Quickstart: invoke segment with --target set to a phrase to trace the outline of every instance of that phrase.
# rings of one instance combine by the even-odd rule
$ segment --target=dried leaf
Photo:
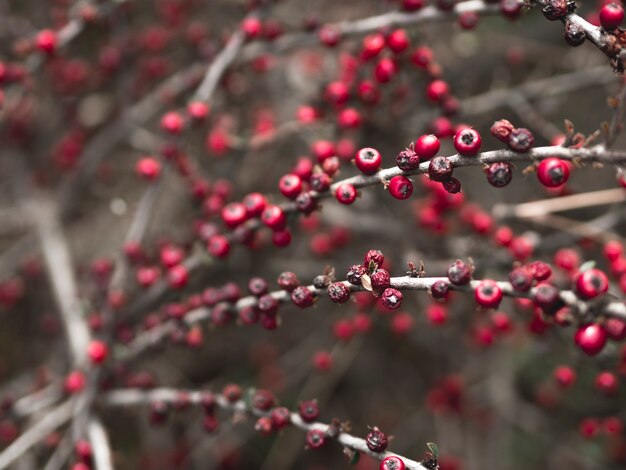
[[[368,291],[372,292],[373,290],[370,276],[367,274],[365,274],[361,276],[361,283],[364,288]]]

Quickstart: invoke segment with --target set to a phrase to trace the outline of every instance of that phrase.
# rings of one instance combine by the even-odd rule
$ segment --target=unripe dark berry
[[[486,173],[488,182],[493,186],[497,188],[501,188],[507,186],[511,182],[512,178],[512,165],[508,163],[504,162],[496,162],[488,166],[485,171]]]
[[[291,293],[291,299],[293,303],[297,306],[301,308],[305,308],[309,307],[313,305],[315,299],[314,295],[307,287],[303,286],[299,286],[294,289]]]
[[[586,33],[583,27],[577,23],[567,20],[565,24],[564,34],[564,38],[567,43],[572,46],[575,47],[579,46],[583,44],[586,38]]]
[[[265,279],[258,277],[254,277],[249,280],[248,285],[248,289],[251,294],[258,297],[267,293],[269,289],[269,283]]]
[[[282,194],[286,197],[290,199],[295,199],[302,191],[302,182],[299,176],[292,174],[287,174],[282,177],[279,182],[279,189]]]
[[[291,413],[287,408],[283,407],[276,407],[271,410],[269,415],[272,421],[273,427],[274,429],[279,430],[285,427],[290,423],[291,419]]]
[[[380,169],[382,162],[382,157],[379,151],[375,149],[371,148],[361,148],[357,153],[355,157],[355,163],[358,169],[365,174],[370,175],[376,173]]]
[[[319,409],[318,405],[317,400],[304,400],[299,405],[298,412],[303,421],[309,423],[315,421],[319,415]]]
[[[371,285],[374,290],[382,291],[383,290],[390,286],[390,276],[387,270],[378,268],[370,276],[371,281]]]
[[[442,185],[447,192],[451,194],[456,194],[460,192],[461,190],[461,185],[460,181],[456,178],[455,177],[451,177],[442,182]]]
[[[521,292],[527,292],[531,287],[534,279],[529,269],[523,267],[519,267],[512,270],[509,274],[509,280],[513,288],[514,289]]]
[[[510,132],[508,142],[507,142],[510,149],[516,152],[520,153],[524,153],[531,149],[534,143],[534,136],[528,129],[524,128],[515,128]]]
[[[508,144],[511,132],[513,131],[514,127],[508,120],[503,119],[498,121],[495,121],[490,130],[491,134],[496,138],[502,142]]]
[[[332,280],[330,276],[324,274],[316,276],[313,280],[313,284],[315,288],[320,289],[324,289],[328,287],[332,282]]]
[[[302,213],[306,215],[310,214],[317,209],[318,205],[318,201],[314,198],[310,192],[303,192],[297,196],[295,200],[296,208]]]
[[[348,205],[352,204],[356,199],[357,195],[357,191],[354,185],[347,183],[343,183],[338,186],[335,191],[335,196],[338,202]]]
[[[586,300],[594,298],[607,292],[609,285],[608,279],[605,273],[598,269],[593,268],[578,274],[575,281],[575,288],[578,296]]]
[[[497,283],[491,280],[483,280],[477,287],[474,293],[477,304],[485,308],[497,308],[502,300],[503,292]]]
[[[443,300],[447,299],[449,295],[449,286],[448,282],[442,280],[438,280],[433,283],[430,289],[430,294],[434,299]]]
[[[290,292],[292,291],[300,285],[300,283],[295,273],[286,271],[280,274],[278,278],[277,283],[280,288],[286,290]]]
[[[451,177],[453,173],[453,167],[449,159],[443,156],[437,156],[430,161],[428,169],[428,175],[431,180],[435,181],[442,182]]]
[[[597,355],[604,347],[607,340],[607,336],[606,332],[601,325],[592,323],[587,325],[581,326],[576,332],[574,338],[575,344],[587,354],[590,355]]]
[[[350,297],[350,291],[348,287],[342,282],[335,282],[330,284],[327,289],[329,298],[332,302],[342,304],[348,301]]]
[[[359,286],[361,285],[361,277],[366,274],[367,270],[363,265],[353,265],[348,272],[346,277],[349,282],[354,285]]]
[[[401,458],[396,456],[388,456],[382,460],[378,470],[405,470],[406,466]]]
[[[460,260],[458,260],[448,268],[447,275],[450,282],[456,285],[466,285],[470,282],[472,275],[472,270],[471,266]]]
[[[278,300],[270,294],[265,294],[259,298],[257,306],[259,310],[263,313],[274,313],[277,311],[279,304]]]
[[[413,189],[413,185],[409,178],[403,175],[398,175],[391,178],[388,185],[388,190],[392,197],[399,200],[404,200],[408,198],[412,195]]]
[[[286,217],[284,212],[279,206],[273,205],[268,205],[263,211],[261,215],[261,220],[265,225],[273,230],[277,230],[279,231],[284,229],[286,225]]]
[[[372,271],[382,266],[384,262],[384,255],[380,250],[372,249],[366,253],[364,257],[363,266],[367,269]]]
[[[532,297],[533,303],[547,314],[554,314],[558,309],[562,307],[563,303],[560,297],[558,289],[550,284],[544,282],[537,285]]]
[[[313,449],[317,449],[323,446],[326,442],[326,434],[322,431],[318,429],[312,429],[307,432],[306,439],[306,443],[308,448]]]
[[[543,5],[542,12],[544,16],[548,19],[552,21],[559,20],[565,17],[568,13],[568,0],[546,0]]]
[[[266,411],[273,407],[275,403],[275,399],[273,394],[268,390],[260,389],[255,391],[251,399],[251,405],[255,410]]]
[[[420,159],[416,152],[410,149],[406,149],[398,153],[396,157],[396,161],[398,168],[404,171],[411,171],[416,169],[419,167]]]
[[[368,448],[373,452],[384,452],[388,445],[388,437],[377,427],[372,427],[367,435],[365,440]]]
[[[481,135],[474,129],[468,128],[462,130],[455,135],[454,140],[454,147],[459,154],[463,156],[475,156],[480,150],[482,143]]]
[[[569,177],[569,168],[565,162],[557,158],[547,158],[540,162],[537,168],[537,176],[541,184],[547,187],[552,188],[558,187],[566,183]]]
[[[622,6],[615,3],[604,4],[600,10],[599,17],[601,26],[608,31],[612,31],[622,24],[624,17],[624,10]]]
[[[403,296],[402,292],[396,289],[392,288],[386,288],[383,292],[381,296],[381,301],[383,306],[387,309],[391,310],[395,310],[399,308],[402,304]]]
[[[433,157],[438,153],[440,148],[440,144],[439,140],[436,136],[431,134],[421,136],[414,142],[414,151],[418,156],[420,160],[428,160]]]

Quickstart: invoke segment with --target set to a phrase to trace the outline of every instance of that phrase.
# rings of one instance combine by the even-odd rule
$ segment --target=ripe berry
[[[575,281],[575,287],[577,295],[582,298],[588,300],[596,297],[607,292],[609,285],[608,279],[605,273],[598,269],[593,268],[578,274]]]
[[[87,353],[91,361],[95,364],[99,364],[103,363],[106,359],[108,355],[108,346],[104,342],[97,340],[93,340],[88,347]]]
[[[302,182],[299,176],[292,174],[287,174],[282,177],[279,182],[279,189],[282,194],[286,197],[290,199],[295,199],[302,191]]]
[[[260,19],[256,17],[248,17],[243,20],[241,24],[241,29],[244,33],[247,39],[254,39],[260,37],[263,31],[263,25]]]
[[[357,195],[357,191],[353,184],[346,183],[342,183],[336,188],[335,192],[335,196],[338,202],[348,205],[352,204],[356,199]]]
[[[416,152],[410,149],[406,149],[398,153],[396,159],[397,167],[404,171],[411,171],[416,169],[419,167],[420,159]]]
[[[342,282],[335,282],[331,284],[327,287],[329,299],[335,303],[343,304],[349,300],[350,296],[350,289]]]
[[[175,135],[180,134],[184,126],[184,122],[183,118],[179,113],[175,112],[167,112],[162,118],[160,123],[162,130],[170,134]]]
[[[379,60],[376,65],[374,69],[374,77],[377,83],[382,84],[387,83],[393,79],[397,72],[398,68],[395,61],[393,59],[385,57]]]
[[[307,432],[306,439],[307,447],[313,449],[317,449],[323,446],[326,442],[326,437],[325,433],[318,429],[312,429]]]
[[[195,101],[187,104],[187,112],[191,118],[197,121],[202,121],[206,119],[209,113],[209,108],[207,104],[201,101]]]
[[[618,27],[622,22],[624,18],[624,10],[622,6],[615,3],[610,3],[604,5],[600,10],[599,16],[601,25],[606,31],[611,31]]]
[[[251,399],[251,405],[253,409],[263,411],[267,411],[274,406],[275,400],[274,395],[268,390],[260,389],[255,391]]]
[[[379,291],[385,289],[390,286],[390,276],[388,272],[384,269],[376,269],[370,276],[372,288]]]
[[[222,391],[222,395],[226,398],[229,403],[234,403],[240,400],[242,396],[242,390],[240,386],[236,384],[230,383],[225,386]]]
[[[454,147],[459,154],[463,156],[475,156],[480,150],[482,142],[480,134],[475,130],[471,128],[467,128],[462,130],[455,135],[454,140]]]
[[[605,329],[609,338],[615,341],[623,341],[626,337],[626,321],[618,318],[607,318],[604,324]]]
[[[138,161],[135,168],[137,174],[144,179],[148,181],[152,181],[156,180],[160,176],[161,170],[161,164],[155,159],[151,157],[145,157]]]
[[[383,49],[385,45],[385,39],[383,35],[379,33],[376,33],[365,36],[362,43],[361,58],[364,60],[368,60],[377,56]]]
[[[294,289],[291,293],[291,298],[293,303],[297,306],[301,308],[305,308],[309,307],[313,305],[315,299],[313,294],[307,287],[303,286],[299,286]]]
[[[514,289],[521,292],[525,292],[529,290],[532,285],[534,279],[530,270],[524,267],[519,267],[512,270],[509,274],[509,280],[513,288]]]
[[[405,470],[406,466],[400,457],[394,456],[389,456],[382,460],[378,470]]]
[[[413,189],[413,185],[409,178],[403,175],[398,175],[391,178],[388,185],[388,190],[392,197],[399,200],[404,200],[408,198],[412,195]]]
[[[84,388],[86,382],[83,372],[78,370],[74,370],[69,373],[65,378],[64,383],[64,389],[65,393],[69,394],[73,394],[81,392]]]
[[[501,289],[496,282],[489,280],[484,280],[479,284],[474,293],[476,302],[481,306],[485,308],[497,308],[502,300],[503,294]]]
[[[485,171],[486,173],[488,182],[493,186],[497,188],[501,188],[507,186],[511,182],[512,178],[512,165],[508,163],[504,162],[496,162],[488,166]]]
[[[448,298],[449,294],[449,285],[446,281],[438,280],[433,283],[430,289],[430,292],[433,298],[440,300],[444,300]]]
[[[272,421],[273,429],[279,430],[285,427],[290,423],[291,419],[291,413],[287,408],[283,407],[276,407],[271,410],[269,415]]]
[[[391,310],[395,310],[399,308],[402,304],[403,296],[402,292],[396,289],[392,288],[386,288],[383,292],[381,296],[381,301],[383,306],[387,309]]]
[[[364,257],[363,266],[367,269],[373,271],[374,269],[382,267],[385,258],[383,254],[380,250],[372,249],[366,253]]]
[[[420,160],[428,160],[433,157],[439,152],[440,146],[440,141],[434,134],[430,134],[420,136],[415,142],[414,145],[414,149]]]
[[[57,36],[55,32],[51,30],[47,29],[39,32],[36,37],[36,45],[38,49],[46,54],[51,55],[56,51],[57,45]]]
[[[346,103],[350,96],[348,87],[345,82],[341,81],[335,81],[330,83],[326,86],[325,93],[325,98],[331,103],[340,106]]]
[[[430,161],[428,169],[428,175],[431,180],[435,181],[442,182],[452,176],[453,171],[453,167],[449,159],[443,156],[437,156]]]
[[[371,148],[361,148],[357,153],[355,159],[355,163],[358,169],[365,174],[370,175],[376,173],[379,169],[382,163],[382,158],[380,152],[375,149]]]
[[[283,230],[286,225],[286,217],[284,212],[279,206],[273,205],[268,205],[263,211],[261,215],[261,220],[265,225],[273,230],[278,231]]]
[[[174,289],[180,289],[184,288],[187,284],[189,279],[189,275],[188,271],[186,267],[182,265],[178,265],[169,269],[167,274],[168,284]]]
[[[373,452],[384,452],[388,445],[388,437],[377,427],[372,427],[366,437],[366,443],[368,448]]]
[[[603,254],[607,260],[612,261],[616,260],[622,255],[623,251],[623,246],[619,241],[615,240],[611,240],[606,243],[603,248]]]
[[[558,366],[554,372],[554,376],[558,384],[563,388],[567,388],[571,387],[574,383],[576,379],[576,374],[574,370],[570,367],[566,366]]]
[[[458,260],[448,268],[447,275],[450,282],[456,285],[466,285],[470,282],[472,275],[472,270],[471,266],[460,260]]]
[[[574,338],[576,345],[589,355],[597,355],[604,347],[607,340],[607,336],[606,332],[601,325],[593,323],[580,327],[576,332]]]
[[[516,152],[520,153],[524,153],[531,149],[534,143],[534,136],[528,129],[524,128],[515,128],[509,133],[508,144],[510,149]]]
[[[542,185],[550,188],[554,188],[566,183],[569,177],[569,168],[565,162],[557,158],[548,158],[541,161],[537,168],[537,176]]]
[[[319,415],[319,409],[318,405],[317,400],[304,400],[299,405],[298,412],[303,421],[309,423],[315,421]]]
[[[426,97],[430,100],[434,102],[439,102],[449,95],[449,87],[447,83],[443,80],[437,79],[429,83],[426,88]]]
[[[224,258],[229,255],[230,249],[230,242],[226,237],[222,235],[217,234],[210,237],[207,243],[207,250],[212,257],[219,258]]]
[[[327,372],[331,369],[332,365],[332,356],[330,352],[324,351],[319,351],[314,354],[312,361],[313,366],[317,371],[322,372]]]
[[[611,395],[616,393],[618,389],[619,383],[617,377],[613,373],[604,371],[600,373],[596,376],[595,383],[596,388],[603,393],[607,395]]]
[[[221,217],[227,227],[234,228],[243,223],[248,218],[248,213],[246,208],[243,203],[236,202],[232,202],[223,207],[221,211]]]

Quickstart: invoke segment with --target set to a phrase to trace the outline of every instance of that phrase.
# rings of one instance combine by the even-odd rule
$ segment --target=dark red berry
[[[338,186],[335,191],[335,196],[338,201],[343,204],[349,205],[353,203],[356,199],[357,195],[357,191],[355,187],[351,184],[347,183],[343,183]]]
[[[377,268],[382,267],[384,260],[384,254],[379,250],[373,249],[368,251],[364,257],[363,266],[369,271],[373,271]]]
[[[318,405],[317,400],[305,400],[300,403],[298,410],[298,412],[303,421],[309,423],[315,421],[319,415],[319,409]]]
[[[272,421],[273,427],[274,429],[279,430],[285,427],[290,423],[291,419],[291,413],[287,408],[283,407],[276,407],[270,411],[270,417]]]
[[[284,272],[279,275],[277,282],[280,288],[286,290],[290,292],[297,288],[300,284],[296,274],[292,272]]]
[[[399,308],[402,304],[403,296],[402,292],[396,289],[392,288],[386,288],[383,292],[381,296],[381,301],[383,306],[387,309],[391,310],[395,310]]]
[[[327,289],[329,298],[335,303],[341,304],[348,301],[350,297],[350,289],[342,282],[335,282],[330,284]]]
[[[257,432],[263,436],[268,436],[272,433],[273,429],[273,422],[269,416],[262,416],[256,421],[254,428]]]
[[[416,169],[419,167],[420,159],[416,152],[410,149],[406,149],[398,153],[396,157],[396,161],[398,168],[404,171],[411,171]]]
[[[454,140],[454,146],[458,153],[463,156],[475,156],[480,150],[482,143],[481,135],[474,129],[468,128],[462,130],[455,135]]]
[[[550,284],[544,282],[539,284],[538,284],[534,291],[532,298],[534,304],[542,309],[547,314],[553,314],[564,305],[560,298],[560,294],[558,289]]]
[[[568,0],[546,0],[543,4],[542,12],[544,16],[548,19],[552,21],[559,20],[565,17],[568,13]]]
[[[368,272],[365,267],[361,265],[355,265],[350,268],[347,274],[347,279],[352,285],[361,286],[361,277]]]
[[[466,285],[470,282],[472,275],[472,270],[471,266],[460,260],[458,260],[448,268],[447,275],[450,282],[456,285]]]
[[[437,156],[430,161],[428,169],[428,175],[431,180],[435,181],[442,182],[451,177],[453,173],[453,167],[449,159],[443,156]]]
[[[277,311],[279,304],[278,300],[270,294],[266,294],[261,296],[258,300],[257,308],[263,313],[274,313]]]
[[[433,283],[430,289],[430,292],[433,298],[440,300],[444,300],[448,298],[449,294],[449,286],[448,282],[442,280],[438,280]]]
[[[504,162],[497,162],[493,163],[486,168],[486,173],[488,182],[493,186],[497,188],[501,188],[507,186],[511,182],[512,178],[512,165],[508,163]]]
[[[310,214],[317,209],[318,205],[318,201],[314,198],[310,192],[303,192],[296,197],[295,202],[296,208],[301,212],[306,215]]]
[[[455,177],[451,177],[442,182],[442,185],[447,192],[451,194],[455,194],[460,192],[461,190],[461,185],[460,181],[456,178]]]
[[[269,289],[269,283],[264,279],[259,277],[255,277],[250,279],[248,283],[248,289],[251,294],[258,297],[267,293]]]
[[[528,129],[524,128],[515,128],[510,132],[508,142],[509,148],[514,151],[520,153],[524,153],[531,149],[534,143],[534,136]]]
[[[380,268],[374,271],[370,276],[372,288],[377,291],[381,291],[385,289],[390,286],[390,276],[387,270]]]
[[[242,390],[240,386],[236,384],[226,384],[222,391],[222,395],[231,403],[234,403],[240,400],[242,395]]]
[[[225,236],[221,235],[215,235],[210,237],[207,243],[207,250],[211,256],[218,258],[224,258],[229,254],[230,250],[230,242]]]
[[[380,169],[382,162],[382,157],[379,151],[375,149],[371,148],[361,148],[357,153],[355,157],[355,163],[358,169],[365,174],[370,175],[376,173]]]
[[[303,286],[299,286],[294,289],[291,293],[291,298],[293,303],[297,306],[301,308],[305,308],[309,307],[313,305],[315,299],[314,295],[307,287]]]
[[[409,198],[412,194],[413,190],[413,185],[411,181],[406,176],[402,175],[398,175],[391,178],[389,182],[388,187],[389,192],[395,199],[402,200]]]
[[[311,177],[310,184],[312,189],[318,192],[322,192],[327,190],[330,186],[331,182],[331,179],[329,175],[323,172],[314,173]]]
[[[274,406],[275,400],[274,395],[268,390],[260,389],[255,391],[251,399],[251,406],[256,410],[267,411]]]
[[[531,288],[533,281],[533,276],[529,269],[523,267],[519,267],[512,270],[509,274],[509,280],[513,288],[514,289],[521,292],[526,292]]]
[[[384,452],[388,445],[388,437],[377,427],[372,427],[366,437],[366,443],[368,448],[373,452]]]
[[[586,32],[583,26],[577,23],[567,20],[565,24],[564,34],[564,38],[567,43],[572,46],[575,47],[579,46],[583,44],[586,38]]]
[[[537,168],[537,176],[541,184],[547,187],[552,188],[558,187],[567,182],[569,175],[569,168],[565,162],[557,158],[548,158],[541,161]]]

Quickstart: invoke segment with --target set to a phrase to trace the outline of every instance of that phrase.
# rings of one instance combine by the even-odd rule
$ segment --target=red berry
[[[597,355],[604,347],[607,340],[607,334],[601,325],[593,323],[581,327],[576,331],[574,339],[576,345],[582,349],[587,355]]]
[[[304,400],[299,405],[298,412],[303,421],[309,423],[315,421],[319,415],[319,409],[318,405],[317,400]]]
[[[209,113],[209,106],[205,103],[201,101],[195,101],[187,104],[187,112],[191,118],[197,121],[204,121],[207,117]]]
[[[39,50],[47,54],[51,55],[56,51],[57,45],[57,36],[55,32],[51,30],[48,29],[40,31],[37,35],[36,40],[36,45]]]
[[[314,302],[315,298],[313,294],[307,287],[303,286],[299,286],[294,289],[291,293],[291,299],[295,305],[301,308],[306,308],[312,306]]]
[[[557,158],[548,158],[541,161],[537,168],[537,176],[541,184],[549,188],[553,188],[558,187],[566,183],[569,177],[569,168],[565,162]]]
[[[106,359],[108,355],[108,346],[103,342],[98,340],[94,340],[89,344],[87,353],[91,361],[95,364],[99,364],[103,363]]]
[[[377,56],[383,49],[385,45],[385,39],[383,35],[378,33],[368,35],[364,38],[362,43],[361,58],[364,60],[368,60]]]
[[[608,31],[611,31],[618,27],[622,22],[624,18],[624,10],[622,6],[615,3],[610,3],[603,6],[602,7],[599,14],[600,22],[603,28]]]
[[[394,456],[388,456],[382,460],[378,470],[405,470],[406,466],[400,457]]]
[[[245,34],[247,39],[253,39],[257,38],[261,36],[263,31],[263,25],[260,19],[256,17],[250,17],[244,19],[241,24],[241,29]]]
[[[64,388],[65,392],[69,394],[73,394],[81,392],[84,388],[85,384],[85,377],[82,371],[76,370],[69,373],[66,377],[64,381]]]
[[[338,202],[348,205],[352,204],[356,199],[357,195],[357,191],[354,185],[347,183],[343,183],[338,186],[335,191],[335,196]]]
[[[433,157],[438,153],[440,148],[440,144],[439,140],[436,136],[432,134],[422,135],[415,141],[414,146],[415,153],[419,156],[420,160],[428,160]]]
[[[606,259],[610,261],[613,261],[617,259],[622,255],[623,251],[623,247],[620,241],[615,240],[611,240],[604,245],[603,249],[603,253]]]
[[[270,411],[270,416],[272,423],[274,429],[279,430],[285,427],[290,423],[291,419],[291,413],[287,408],[283,407],[276,407]]]
[[[370,175],[374,174],[379,170],[382,163],[382,157],[380,153],[376,149],[370,148],[361,148],[357,153],[355,157],[355,163],[358,169],[365,174]]]
[[[419,167],[420,159],[416,152],[410,149],[407,149],[400,152],[399,153],[396,158],[397,167],[404,171],[411,171],[416,169]]]
[[[169,285],[174,289],[180,289],[184,288],[187,284],[189,279],[189,275],[188,271],[186,267],[182,265],[178,265],[173,267],[168,271],[167,276]]]
[[[184,121],[182,117],[179,113],[175,112],[169,112],[162,117],[161,122],[161,128],[167,133],[175,135],[180,134],[182,130],[184,125]]]
[[[489,280],[483,280],[477,287],[475,291],[475,299],[478,304],[479,305],[485,308],[497,308],[502,300],[503,294],[501,289],[496,282]]]
[[[601,372],[596,376],[595,383],[596,388],[603,393],[607,395],[611,395],[616,393],[618,389],[619,385],[618,380],[614,373],[608,372]]]
[[[437,79],[429,83],[426,88],[426,97],[430,100],[434,102],[439,102],[449,95],[449,87],[447,83],[443,80]]]
[[[507,142],[511,150],[520,153],[524,153],[531,149],[534,143],[534,136],[528,129],[524,128],[515,128],[510,131],[509,136]]]
[[[398,175],[391,178],[388,185],[388,189],[391,196],[398,200],[402,200],[407,199],[412,195],[413,189],[413,185],[409,178],[403,175]]]
[[[591,299],[607,292],[609,285],[608,279],[605,273],[598,269],[592,268],[594,269],[589,269],[581,273],[576,277],[575,286],[578,296],[584,299]]]
[[[576,374],[574,370],[570,367],[566,366],[558,366],[554,372],[554,376],[558,384],[563,388],[567,388],[571,387],[574,383],[576,379]]]
[[[325,351],[319,351],[314,354],[312,359],[313,367],[320,372],[327,372],[331,369],[332,365],[332,356],[329,352]]]
[[[394,53],[398,54],[404,51],[409,47],[410,43],[407,33],[404,29],[398,29],[391,32],[387,37],[386,41],[387,45]]]
[[[467,128],[462,130],[455,135],[454,140],[454,146],[458,153],[463,156],[475,156],[480,150],[482,142],[480,134],[475,130],[471,128]]]
[[[402,292],[396,289],[392,288],[386,288],[383,292],[381,296],[381,300],[382,304],[386,309],[391,310],[395,310],[399,308],[402,304],[403,296]]]
[[[248,211],[243,203],[236,202],[232,202],[223,207],[221,211],[221,216],[226,226],[230,228],[234,228],[242,224],[247,219],[248,215]]]
[[[256,217],[260,216],[267,205],[267,200],[262,194],[258,193],[251,193],[245,196],[242,202],[246,209],[248,217]]]
[[[334,282],[328,286],[327,291],[329,297],[332,302],[341,304],[347,302],[350,297],[350,289],[342,282]]]
[[[265,225],[273,230],[280,231],[284,229],[286,225],[286,217],[284,212],[279,206],[273,205],[268,205],[263,211],[261,215],[261,220]]]
[[[340,106],[346,103],[350,96],[348,87],[345,82],[341,81],[335,81],[330,83],[326,86],[325,93],[325,98],[331,103]]]
[[[155,159],[151,157],[145,157],[138,161],[136,165],[136,173],[141,177],[148,181],[152,181],[157,180],[161,172],[161,164]]]
[[[470,282],[472,275],[472,271],[471,267],[467,264],[460,260],[459,259],[448,268],[447,274],[448,278],[453,284],[460,285],[466,285]]]
[[[431,180],[435,181],[442,182],[446,180],[452,176],[453,172],[453,167],[449,159],[443,156],[437,156],[430,161],[428,168],[428,175]]]
[[[222,235],[218,234],[211,236],[207,242],[207,250],[211,256],[218,258],[225,258],[229,254],[230,250],[230,242],[226,237]]]
[[[287,174],[282,177],[279,182],[279,189],[282,194],[286,197],[290,199],[295,199],[302,191],[303,186],[300,177],[294,174]]]
[[[222,391],[222,395],[226,398],[229,403],[234,403],[240,400],[242,396],[242,390],[240,386],[236,384],[232,383],[225,385]]]
[[[493,186],[497,188],[501,188],[507,186],[511,182],[512,178],[512,165],[508,163],[504,162],[496,162],[488,166],[485,171],[486,173],[488,182]]]
[[[365,439],[367,447],[373,452],[384,452],[388,445],[388,437],[377,427],[372,427],[367,435]]]
[[[326,434],[318,429],[312,429],[307,432],[306,439],[307,447],[313,449],[317,449],[323,446],[326,442]]]

